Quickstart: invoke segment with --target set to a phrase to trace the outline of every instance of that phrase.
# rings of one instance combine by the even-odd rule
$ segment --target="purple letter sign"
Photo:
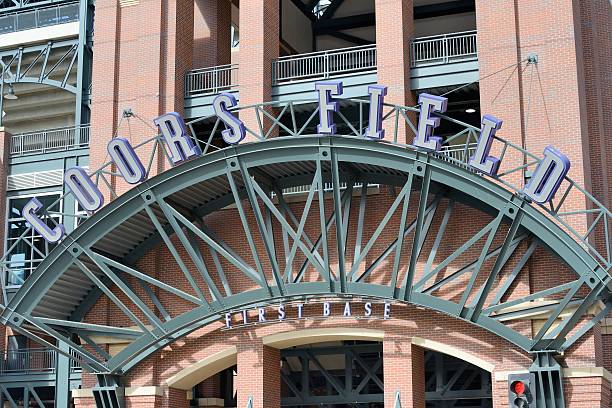
[[[544,157],[537,166],[530,180],[523,190],[523,193],[531,200],[539,204],[543,204],[551,200],[554,196],[564,178],[567,174],[570,168],[570,161],[566,156],[551,146],[547,146],[544,151]]]
[[[437,112],[444,113],[447,108],[448,99],[444,97],[433,95],[423,93],[419,95],[420,113],[417,134],[413,142],[414,146],[428,150],[437,151],[440,149],[442,138],[433,136],[433,129],[437,127],[440,122],[440,118],[436,117],[431,117],[431,112]]]

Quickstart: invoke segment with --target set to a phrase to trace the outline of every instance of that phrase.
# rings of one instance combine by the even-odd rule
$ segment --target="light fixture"
[[[476,112],[477,111],[473,108],[469,108],[465,110],[466,113],[471,114]]]
[[[17,94],[16,96],[14,91],[13,84],[11,83],[7,84],[9,85],[8,93],[4,95],[4,98],[8,100],[14,100],[18,99],[18,98]]]

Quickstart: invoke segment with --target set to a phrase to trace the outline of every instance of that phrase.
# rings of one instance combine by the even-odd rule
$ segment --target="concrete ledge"
[[[601,321],[602,333],[602,334],[607,335],[611,335],[612,333],[612,318],[605,318]]]
[[[219,398],[198,398],[197,401],[197,406],[200,407],[206,407],[223,408],[225,405],[224,400]]]
[[[578,378],[601,377],[612,384],[612,373],[603,367],[580,367],[576,368],[562,368],[563,378]],[[515,371],[499,371],[494,373],[494,381],[506,381],[510,374],[521,374],[528,373],[528,370],[517,370]]]
[[[125,387],[125,397],[143,396],[163,396],[163,388],[158,386],[144,386],[140,387]],[[93,398],[93,393],[91,388],[84,389],[80,389],[72,390],[72,398]]]
[[[612,384],[612,374],[608,370],[603,367],[586,367],[582,368],[564,368],[563,371],[564,378],[573,378],[596,377],[603,377],[607,381]]]
[[[431,340],[418,337],[412,337],[412,344],[413,344],[426,349],[443,353],[460,359],[481,368],[486,371],[493,372],[495,367],[494,364],[473,355],[464,351],[448,345]]]
[[[327,328],[323,329],[309,329],[293,331],[269,335],[262,338],[263,344],[271,347],[280,349],[309,344],[333,341],[350,340],[383,341],[384,335],[383,331],[367,329],[349,328]]]
[[[221,371],[234,365],[237,363],[237,350],[236,346],[232,346],[224,350],[211,355],[185,368],[166,380],[165,382],[169,387],[184,390],[189,390],[202,381]]]

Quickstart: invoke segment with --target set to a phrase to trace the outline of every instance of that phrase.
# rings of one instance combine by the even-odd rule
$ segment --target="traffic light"
[[[535,375],[532,373],[528,373],[524,374],[512,374],[508,376],[509,392],[509,407],[514,408],[536,408],[535,389]]]

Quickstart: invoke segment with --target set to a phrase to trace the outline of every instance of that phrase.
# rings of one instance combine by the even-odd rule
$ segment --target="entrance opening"
[[[426,408],[448,408],[452,407],[471,408],[492,408],[492,393],[491,374],[487,371],[458,358],[434,351],[425,351],[425,392]]]
[[[196,385],[193,389],[193,397],[189,406],[196,407],[220,408],[227,407],[237,407],[237,392],[234,380],[237,374],[237,368],[235,365],[213,375]]]
[[[352,341],[340,341],[329,343],[320,343],[281,350],[281,407],[318,408],[350,408],[354,407],[365,408],[382,408],[384,399],[382,345],[378,342]]]

